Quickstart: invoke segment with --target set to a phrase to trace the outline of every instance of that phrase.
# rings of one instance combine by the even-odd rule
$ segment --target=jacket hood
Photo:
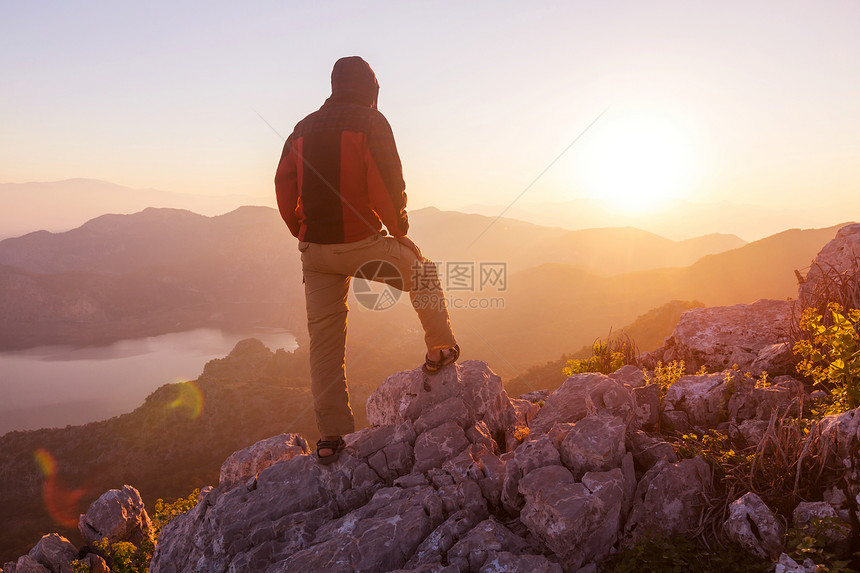
[[[379,86],[375,75],[368,63],[358,56],[339,58],[335,64],[331,75],[332,91],[332,100],[354,103],[376,109]]]

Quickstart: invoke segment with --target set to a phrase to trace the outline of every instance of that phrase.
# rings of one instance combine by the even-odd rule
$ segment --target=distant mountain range
[[[835,224],[833,213],[860,212],[860,199],[852,205],[821,204],[820,208],[796,208],[787,203],[760,205],[732,203],[728,201],[713,203],[699,203],[677,199],[668,200],[652,212],[627,211],[612,207],[598,199],[580,198],[556,202],[528,202],[527,197],[508,208],[503,204],[469,204],[456,208],[462,212],[494,216],[506,210],[505,216],[538,224],[575,229],[602,227],[631,226],[674,239],[680,239],[715,233],[725,233],[737,235],[747,240],[757,240],[792,227],[804,228],[827,227]]]
[[[251,195],[230,195],[226,196],[187,194],[151,189],[135,189],[99,180],[78,178],[68,180],[48,182],[0,183],[0,239],[19,236],[37,230],[57,232],[73,229],[87,221],[106,213],[131,214],[149,207],[160,207],[186,209],[207,215],[223,214],[245,205],[263,205],[274,206],[274,190],[269,198]]]
[[[698,300],[708,305],[751,302],[759,298],[784,298],[796,295],[794,269],[803,270],[838,228],[786,231],[747,245],[734,236],[714,235],[678,242],[632,228],[569,231],[518,221],[425,208],[410,213],[411,233],[427,255],[438,262],[445,283],[449,264],[500,262],[507,265],[507,288],[503,291],[447,291],[456,302],[497,298],[504,308],[451,308],[452,322],[466,357],[497,363],[503,376],[517,374],[521,368],[577,350],[610,331],[671,300]],[[264,207],[244,207],[222,216],[208,217],[181,210],[151,208],[132,215],[104,215],[66,233],[37,232],[0,242],[0,348],[19,348],[50,343],[88,344],[207,326],[286,326],[302,340],[306,334],[299,254],[276,210]],[[421,336],[411,306],[405,302],[386,312],[369,313],[353,302],[350,318],[350,345],[357,348],[381,343],[421,357]]]

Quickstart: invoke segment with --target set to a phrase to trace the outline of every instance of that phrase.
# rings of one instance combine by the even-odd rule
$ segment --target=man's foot
[[[452,364],[459,358],[460,352],[459,344],[444,350],[436,350],[428,352],[425,358],[425,362],[422,366],[423,371],[427,374],[434,374],[446,366]]]
[[[317,462],[323,465],[327,465],[336,461],[346,445],[341,436],[323,436],[316,444],[317,448],[316,452]]]

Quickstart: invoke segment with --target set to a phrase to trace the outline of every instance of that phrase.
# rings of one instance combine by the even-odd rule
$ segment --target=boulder
[[[796,304],[792,301],[762,299],[752,304],[741,304],[722,307],[694,308],[683,313],[677,325],[662,350],[662,360],[667,363],[676,360],[683,360],[689,372],[697,371],[702,365],[709,371],[723,370],[736,364],[743,370],[750,370],[756,375],[762,372],[754,370],[753,365],[759,358],[762,351],[778,343],[785,342],[785,334],[789,329]]]
[[[524,572],[535,573],[562,573],[563,569],[560,565],[549,560],[545,557],[540,555],[515,555],[509,552],[503,551],[496,552],[489,556],[482,567],[480,568],[479,573],[520,573]]]
[[[708,465],[700,456],[692,459],[684,459],[676,463],[671,463],[661,460],[645,474],[637,485],[633,507],[625,528],[626,543],[635,543],[641,536],[657,531],[668,537],[675,535],[687,535],[698,527],[701,513],[707,502],[707,493],[710,489],[712,476]]]
[[[38,562],[36,559],[29,555],[25,555],[19,558],[17,562],[4,566],[4,572],[7,568],[12,573],[50,573],[50,570]]]
[[[505,462],[505,475],[501,493],[501,501],[503,505],[509,512],[514,514],[518,513],[524,502],[519,489],[519,481],[533,470],[543,467],[553,465],[561,465],[561,459],[558,451],[548,436],[541,436],[522,444],[514,453],[513,457]]]
[[[71,561],[77,557],[78,551],[76,547],[66,538],[55,533],[43,536],[40,540],[29,552],[30,556],[53,573],[66,573],[71,571]]]
[[[818,566],[809,558],[805,559],[802,564],[799,564],[786,554],[782,552],[775,567],[774,573],[818,573]]]
[[[484,565],[489,555],[503,551],[517,555],[522,553],[529,545],[524,540],[517,536],[492,517],[481,522],[460,539],[447,553],[447,561],[457,566],[460,571],[479,571]]]
[[[630,391],[622,384],[606,375],[595,373],[585,373],[571,376],[554,392],[546,400],[545,404],[533,419],[530,428],[532,435],[546,434],[556,422],[575,422],[591,414],[605,411],[626,420],[634,415],[635,401]]]
[[[505,391],[500,377],[493,373],[486,363],[478,361],[464,361],[442,371],[431,377],[424,374],[421,369],[399,372],[389,377],[372,393],[367,402],[367,415],[370,425],[396,425],[405,421],[415,422],[423,417],[422,425],[427,429],[437,421],[451,421],[451,414],[446,407],[453,406],[459,414],[458,422],[464,428],[483,420],[492,435],[502,434],[516,422],[516,411]],[[445,407],[433,408],[453,398],[460,400],[448,402]],[[467,412],[462,416],[460,402]]]
[[[559,445],[559,451],[562,462],[572,473],[575,479],[580,479],[586,472],[600,472],[619,467],[626,452],[625,445],[625,437],[627,425],[623,419],[604,412],[594,416],[588,416],[576,422]]]
[[[298,434],[290,433],[272,437],[258,442],[249,447],[234,453],[222,464],[220,472],[219,485],[225,488],[230,488],[246,481],[268,467],[279,461],[287,460],[297,455],[308,454],[310,450],[308,445],[304,438]]]
[[[858,255],[860,255],[860,224],[855,223],[841,228],[833,239],[825,245],[817,255],[810,268],[804,281],[799,288],[799,300],[804,301],[814,300],[816,293],[822,290],[825,285],[821,284],[829,275],[846,273],[857,276],[860,271],[860,265],[858,265]]]
[[[827,540],[828,547],[842,556],[848,556],[850,549],[851,525],[842,521],[835,508],[829,503],[823,501],[819,502],[802,502],[795,507],[793,514],[793,524],[795,528],[806,531],[813,537],[821,535]]]
[[[590,560],[600,561],[608,555],[616,541],[620,524],[624,490],[624,480],[621,469],[617,468],[609,472],[585,474],[581,482],[576,482],[569,470],[561,466],[548,466],[532,471],[520,481],[519,488],[526,501],[520,516],[521,521],[537,537],[565,564],[567,569],[575,571]]]
[[[672,445],[661,438],[657,436],[653,436],[641,430],[637,430],[627,434],[626,439],[626,449],[632,454],[635,464],[644,472],[648,471],[662,459],[670,463],[675,463],[679,461]]]
[[[89,545],[107,537],[109,542],[126,541],[138,546],[146,539],[152,541],[152,528],[150,520],[138,491],[133,486],[125,485],[121,490],[113,489],[103,494],[91,504],[86,514],[80,516],[78,527],[83,538]]]
[[[728,538],[732,540],[749,552],[759,557],[767,559],[774,559],[783,551],[783,537],[786,530],[759,496],[751,492],[734,501],[729,507],[729,516],[723,525],[723,529]]]
[[[633,425],[638,428],[653,429],[657,426],[660,414],[660,392],[658,383],[650,384],[633,388],[632,392],[636,405],[635,416],[633,421]]]
[[[425,472],[432,468],[440,467],[447,461],[454,457],[468,447],[470,443],[463,429],[454,421],[449,421],[423,433],[416,439],[414,451],[415,459],[414,472]]]
[[[611,378],[623,384],[632,388],[636,388],[646,385],[645,374],[635,365],[624,365],[608,376]]]
[[[738,423],[750,419],[769,420],[774,412],[779,418],[785,415],[796,416],[802,412],[803,404],[806,399],[804,386],[802,382],[790,376],[777,376],[772,383],[766,386],[759,386],[755,378],[741,377],[734,377],[734,391],[729,399],[728,408],[730,418]]]
[[[727,419],[728,390],[726,381],[734,375],[733,370],[722,373],[684,376],[670,386],[663,401],[663,416],[677,427],[677,421],[672,419],[672,412],[684,412],[689,423],[694,426],[705,428],[714,428],[720,423]]]

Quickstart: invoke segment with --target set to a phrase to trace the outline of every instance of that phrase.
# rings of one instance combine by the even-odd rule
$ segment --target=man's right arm
[[[298,183],[298,154],[294,148],[292,135],[285,143],[275,178],[276,197],[279,211],[293,236],[298,237],[300,228],[300,223],[296,214],[299,194]]]

